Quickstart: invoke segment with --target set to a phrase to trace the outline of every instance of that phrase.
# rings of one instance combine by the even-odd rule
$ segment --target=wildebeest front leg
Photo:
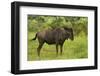
[[[38,56],[40,57],[40,51],[44,43],[41,44],[40,43],[37,49]]]
[[[60,47],[60,55],[62,55],[63,48],[63,44],[61,44]]]
[[[58,44],[56,44],[56,56],[58,56]]]

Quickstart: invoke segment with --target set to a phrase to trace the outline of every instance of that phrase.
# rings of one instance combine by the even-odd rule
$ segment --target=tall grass
[[[56,49],[55,45],[49,45],[45,43],[42,48],[41,51],[41,56],[39,60],[49,60],[64,59],[78,59],[87,58],[88,56],[88,42],[87,37],[83,35],[81,35],[74,37],[74,40],[73,41],[69,40],[66,40],[63,47],[63,53],[64,54],[60,55],[60,47],[59,49],[59,53],[57,57],[56,56]],[[38,60],[37,50],[38,44],[38,40],[31,41],[31,40],[35,35],[36,34],[32,32],[28,32],[28,61],[31,61]]]

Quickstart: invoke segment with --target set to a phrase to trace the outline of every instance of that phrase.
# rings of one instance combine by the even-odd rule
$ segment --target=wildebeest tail
[[[37,32],[35,36],[32,40],[36,40],[37,36]]]

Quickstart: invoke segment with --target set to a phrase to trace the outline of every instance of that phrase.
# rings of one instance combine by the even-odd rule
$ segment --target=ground
[[[57,57],[56,54],[56,49],[55,45],[49,45],[45,43],[42,48],[41,50],[41,54],[40,52],[41,56],[39,60],[37,53],[38,41],[37,39],[33,41],[30,40],[34,37],[35,37],[35,33],[33,32],[28,32],[28,61],[41,60],[50,60],[65,59],[78,59],[87,58],[88,56],[88,48],[87,44],[88,46],[88,41],[86,36],[78,36],[74,37],[74,41],[68,40],[65,41],[63,48],[63,53],[64,54],[60,55],[60,47],[59,49],[59,53]]]

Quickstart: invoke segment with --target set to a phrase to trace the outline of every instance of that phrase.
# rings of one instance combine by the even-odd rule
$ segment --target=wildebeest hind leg
[[[37,49],[38,56],[40,57],[40,51],[44,43],[41,44],[40,43]]]

